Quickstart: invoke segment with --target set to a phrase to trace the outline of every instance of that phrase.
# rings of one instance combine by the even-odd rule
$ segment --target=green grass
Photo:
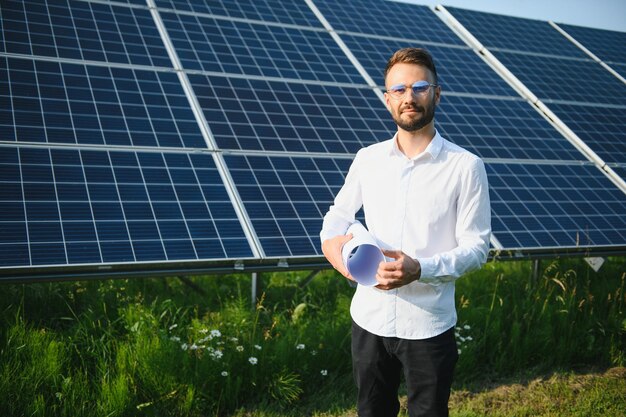
[[[466,390],[457,390],[451,395],[451,417],[478,417],[482,416],[505,417],[526,416],[530,417],[547,416],[579,417],[600,416],[626,416],[626,368],[620,367],[601,373],[578,374],[569,372],[557,373],[551,375],[536,377],[530,380],[522,379],[487,384],[481,389],[474,392]]]
[[[353,290],[337,273],[322,271],[309,285],[302,287],[308,272],[267,273],[262,275],[261,300],[251,309],[249,275],[190,278],[204,293],[197,292],[176,278],[88,281],[0,286],[0,416],[95,416],[353,416],[355,390],[351,379],[349,306]],[[542,261],[544,272],[535,283],[531,278],[531,262],[493,262],[457,282],[459,360],[452,400],[453,416],[503,415],[593,415],[585,411],[605,408],[608,414],[620,415],[626,405],[624,379],[603,375],[581,381],[574,371],[625,366],[626,339],[625,258],[611,258],[597,274],[580,259]],[[570,399],[554,403],[554,397]]]

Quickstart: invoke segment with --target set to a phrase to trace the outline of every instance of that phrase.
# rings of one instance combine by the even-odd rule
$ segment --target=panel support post
[[[251,275],[251,304],[252,310],[256,309],[257,296],[258,290],[258,273],[254,271]]]
[[[540,266],[541,262],[540,259],[535,259],[531,262],[533,262],[532,275],[532,279],[533,285],[537,285],[539,278],[540,270]]]

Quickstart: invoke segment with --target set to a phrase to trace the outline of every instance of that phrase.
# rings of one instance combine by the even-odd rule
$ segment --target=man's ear
[[[435,90],[435,104],[438,105],[439,105],[441,96],[441,87],[442,86],[438,85]]]

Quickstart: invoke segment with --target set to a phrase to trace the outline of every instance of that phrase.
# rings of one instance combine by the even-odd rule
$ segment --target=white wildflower
[[[205,337],[197,341],[197,343],[201,343],[200,344],[205,342],[211,339],[210,338],[208,335],[207,337]]]
[[[198,348],[198,344],[197,346],[194,342],[189,348],[191,350],[197,350]]]
[[[328,372],[326,369],[324,369],[320,371],[321,375],[323,376],[327,376]]]
[[[304,350],[305,349],[305,345],[303,344],[298,344],[296,347],[296,349],[300,350]]]
[[[210,333],[211,337],[221,337],[221,332],[219,330],[215,329],[213,331],[212,329]]]
[[[466,339],[468,341],[470,341],[474,339],[470,336],[467,336]]]
[[[221,376],[225,377],[228,376],[228,372],[226,371],[222,371],[221,374]]]
[[[458,354],[460,355],[462,351],[460,350],[462,349],[457,349]]]
[[[170,331],[176,328],[177,326],[178,328],[178,324],[174,324],[168,327],[170,328],[168,328]]]
[[[189,347],[187,343],[183,343],[181,346],[181,349],[185,351],[188,350]]]
[[[242,352],[244,349],[244,347],[240,345],[239,344],[236,348],[236,349],[238,352]]]
[[[221,359],[223,356],[223,352],[220,350],[214,350],[211,354],[212,357],[217,360]]]
[[[249,364],[256,365],[258,363],[258,359],[255,357],[249,357],[248,360],[251,363]]]
[[[231,341],[234,343],[237,343],[238,342],[238,338],[236,337],[231,337],[230,340]]]
[[[180,342],[181,338],[180,340],[180,337],[176,336],[172,336],[171,338],[170,336],[170,340],[174,341],[175,342]]]
[[[313,356],[316,356],[317,355],[317,351],[315,350],[313,350],[309,353]]]
[[[471,328],[470,326],[466,324],[466,325],[463,326],[463,329],[468,330],[472,329]]]
[[[208,329],[204,328],[200,330],[199,329],[199,333],[204,334],[208,333]]]
[[[262,347],[259,345],[254,345],[254,348],[258,350],[262,350]]]

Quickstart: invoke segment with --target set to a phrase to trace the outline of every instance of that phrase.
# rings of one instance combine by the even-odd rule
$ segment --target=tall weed
[[[466,351],[467,355],[462,355],[457,372],[459,376],[467,378],[486,372],[505,374],[532,369],[546,369],[556,367],[570,367],[624,365],[625,334],[623,325],[625,300],[624,295],[625,266],[618,257],[617,262],[609,262],[599,274],[594,272],[581,261],[555,260],[548,262],[540,277],[535,281],[531,275],[529,263],[488,264],[484,269],[462,278],[457,285],[457,295],[459,299],[459,319],[461,323],[469,323],[474,330],[474,342]]]

